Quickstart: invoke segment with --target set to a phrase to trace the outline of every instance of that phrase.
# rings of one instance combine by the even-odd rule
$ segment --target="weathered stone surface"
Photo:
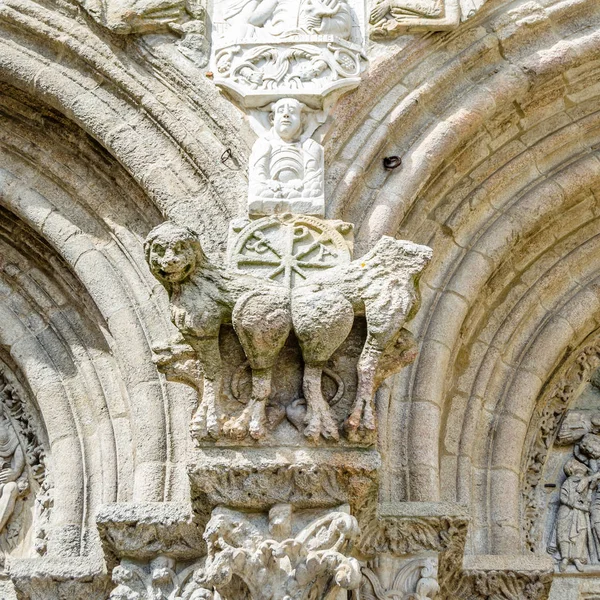
[[[209,561],[215,582],[219,563],[252,581],[253,590],[233,575],[224,597],[269,596],[268,578],[292,597],[299,563],[289,557],[301,528],[348,503],[351,516],[338,517],[348,531],[361,530],[352,548],[343,546],[305,588],[323,600],[322,583],[360,560],[361,588],[332,590],[334,599],[367,598],[578,600],[599,597],[597,434],[600,306],[598,212],[600,148],[598,67],[600,6],[596,0],[457,0],[228,0],[221,2],[3,0],[0,7],[0,447],[4,466],[0,470],[0,597],[219,600],[218,583],[207,585],[205,526],[242,558],[237,565],[217,548]],[[143,242],[165,220],[194,232],[182,241],[201,245],[211,267],[192,282],[161,285],[146,267]],[[408,284],[397,261],[387,262],[387,249],[404,247],[403,238],[434,251],[419,283],[420,294],[395,295],[405,284],[416,291],[418,274]],[[177,284],[209,303],[177,311]],[[262,522],[250,544],[233,543],[235,526],[249,532]],[[261,293],[239,304],[249,282]],[[219,334],[204,327],[217,311]],[[307,522],[290,532],[288,514]],[[267,572],[247,568],[254,558]]]

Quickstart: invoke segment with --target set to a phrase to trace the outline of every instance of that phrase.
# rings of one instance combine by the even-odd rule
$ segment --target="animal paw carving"
[[[305,437],[317,443],[322,435],[323,439],[339,441],[339,432],[337,424],[333,418],[327,405],[324,410],[315,410],[307,412],[306,422],[307,424],[304,433]]]
[[[190,430],[192,437],[199,440],[212,439],[217,439],[220,432],[220,425],[216,412],[208,409],[207,403],[202,401],[199,406],[191,421]]]
[[[232,418],[224,424],[224,433],[228,436],[234,439],[241,440],[250,435],[253,439],[258,440],[264,438],[267,432],[267,420],[264,401],[251,400],[239,416]]]
[[[363,441],[372,437],[376,429],[376,423],[372,403],[368,401],[364,403],[357,403],[352,413],[344,423],[344,430],[348,438],[352,441]]]

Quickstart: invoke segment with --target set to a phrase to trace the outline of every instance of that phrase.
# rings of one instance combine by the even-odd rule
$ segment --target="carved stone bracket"
[[[64,600],[65,598],[77,600],[107,600],[110,580],[101,561],[93,558],[83,558],[55,559],[46,558],[26,559],[8,559],[6,567],[9,575],[15,587],[18,600]]]

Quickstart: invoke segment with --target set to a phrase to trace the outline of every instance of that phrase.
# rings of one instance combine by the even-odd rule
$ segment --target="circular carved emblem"
[[[244,220],[232,225],[233,238],[230,244],[229,260],[231,265],[235,268],[289,287],[293,287],[310,279],[312,275],[337,265],[350,262],[352,257],[352,225],[341,221],[326,221],[315,217],[286,214],[266,217],[253,221]]]

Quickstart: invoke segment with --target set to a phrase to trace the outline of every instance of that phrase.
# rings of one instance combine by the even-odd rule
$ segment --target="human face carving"
[[[192,244],[189,240],[167,240],[158,238],[152,244],[149,256],[149,264],[154,275],[158,278],[170,283],[177,283],[183,281],[195,269],[196,263],[196,255],[195,250]]]
[[[302,108],[299,102],[292,99],[287,99],[277,103],[274,107],[273,123],[274,129],[278,136],[283,140],[289,142],[298,138],[302,131]]]

